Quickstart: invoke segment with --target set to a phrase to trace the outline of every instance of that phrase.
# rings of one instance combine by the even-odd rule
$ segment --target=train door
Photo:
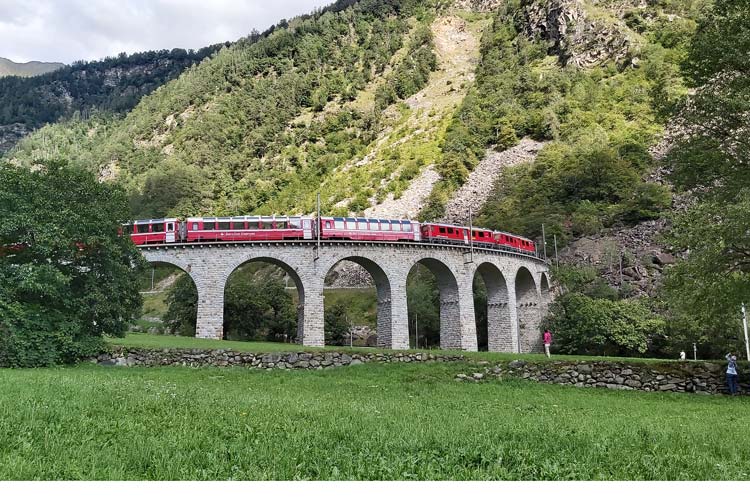
[[[465,244],[469,244],[468,233],[469,232],[465,229],[463,229],[463,234],[464,242]]]
[[[166,237],[165,242],[168,243],[174,243],[175,241],[175,222],[167,222],[166,225]]]
[[[302,220],[303,228],[303,239],[307,239],[308,240],[313,238],[312,224],[312,220],[308,218],[306,218]],[[319,227],[318,230],[320,230]]]
[[[421,231],[420,224],[417,222],[412,222],[413,233],[414,237],[414,241],[421,241]]]

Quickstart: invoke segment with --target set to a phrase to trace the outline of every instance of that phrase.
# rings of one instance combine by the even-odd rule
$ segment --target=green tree
[[[439,290],[433,273],[423,266],[419,265],[409,274],[407,282],[407,298],[410,338],[415,338],[415,327],[418,327],[419,341],[419,347],[440,346],[440,313]]]
[[[128,323],[141,305],[136,271],[144,264],[141,255],[128,238],[119,235],[120,223],[128,219],[127,199],[123,190],[108,183],[99,183],[93,173],[59,163],[53,162],[32,170],[5,164],[0,169],[0,365],[21,366],[41,366],[74,361],[101,349],[103,335],[124,336]]]
[[[545,326],[555,333],[555,345],[557,351],[568,354],[604,355],[609,356],[641,356],[647,351],[650,336],[662,336],[667,324],[642,304],[636,301],[626,300],[614,301],[606,299],[596,299],[577,292],[563,294],[550,305],[550,313],[545,321]]]
[[[696,203],[684,213],[676,216],[669,241],[685,258],[670,269],[666,282],[665,296],[675,323],[683,328],[678,334],[701,344],[702,353],[719,356],[727,349],[738,347],[740,330],[739,305],[750,297],[750,225],[750,192],[747,187],[750,183],[750,65],[746,55],[750,49],[750,0],[717,0],[700,24],[690,47],[688,60],[685,64],[685,74],[698,89],[686,102],[678,114],[679,133],[667,161],[673,169],[673,179],[677,187],[690,190]]]
[[[325,311],[325,342],[329,345],[347,345],[348,343],[351,324],[347,316],[346,304],[342,303],[337,303]]]
[[[181,274],[177,279],[169,291],[166,300],[168,308],[164,318],[165,323],[169,332],[174,335],[189,336],[194,336],[196,328],[198,295],[196,287],[191,277],[187,274]]]

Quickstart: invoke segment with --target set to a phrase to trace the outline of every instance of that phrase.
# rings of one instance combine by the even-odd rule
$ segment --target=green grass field
[[[245,369],[108,368],[86,365],[70,368],[0,371],[0,480],[63,479],[110,480],[159,479],[163,480],[426,479],[584,480],[588,479],[651,480],[747,480],[750,453],[750,401],[744,398],[645,393],[575,388],[511,380],[475,384],[454,381],[455,373],[471,371],[471,365],[438,363],[414,365],[366,365],[323,371],[257,371]]]

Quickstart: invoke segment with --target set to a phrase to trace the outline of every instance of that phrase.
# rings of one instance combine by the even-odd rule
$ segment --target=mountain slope
[[[63,63],[53,63],[34,61],[23,63],[17,63],[9,59],[0,57],[0,78],[7,76],[32,77],[57,70],[65,66]]]
[[[155,51],[110,57],[95,62],[78,62],[34,77],[10,77],[0,78],[0,154],[9,149],[23,136],[44,125],[79,114],[90,115],[92,109],[112,113],[127,112],[135,106],[143,96],[176,77],[186,68],[201,61],[219,49],[223,45],[215,45],[197,51],[180,49]]]
[[[543,223],[562,245],[612,226],[631,225],[654,218],[669,207],[669,191],[648,179],[655,165],[648,151],[659,139],[672,107],[687,91],[678,72],[702,2],[679,0],[644,4],[635,0],[473,0],[429,2],[365,0],[339,3],[317,15],[291,20],[255,42],[240,41],[148,95],[123,119],[100,116],[45,128],[21,144],[12,161],[29,164],[56,155],[98,169],[104,179],[114,179],[128,188],[135,216],[249,213],[313,212],[316,193],[321,192],[323,210],[331,214],[365,213],[463,221],[469,205],[479,212],[478,223],[537,237]],[[513,148],[523,139],[534,148],[515,157]]]

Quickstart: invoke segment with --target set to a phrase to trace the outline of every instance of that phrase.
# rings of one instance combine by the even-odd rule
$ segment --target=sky
[[[288,19],[330,4],[334,0],[0,0],[0,56],[19,62],[37,61],[69,63],[80,60],[90,61],[125,52],[178,48],[195,49],[216,43],[236,40],[247,35],[254,29],[262,31],[282,19]]]

